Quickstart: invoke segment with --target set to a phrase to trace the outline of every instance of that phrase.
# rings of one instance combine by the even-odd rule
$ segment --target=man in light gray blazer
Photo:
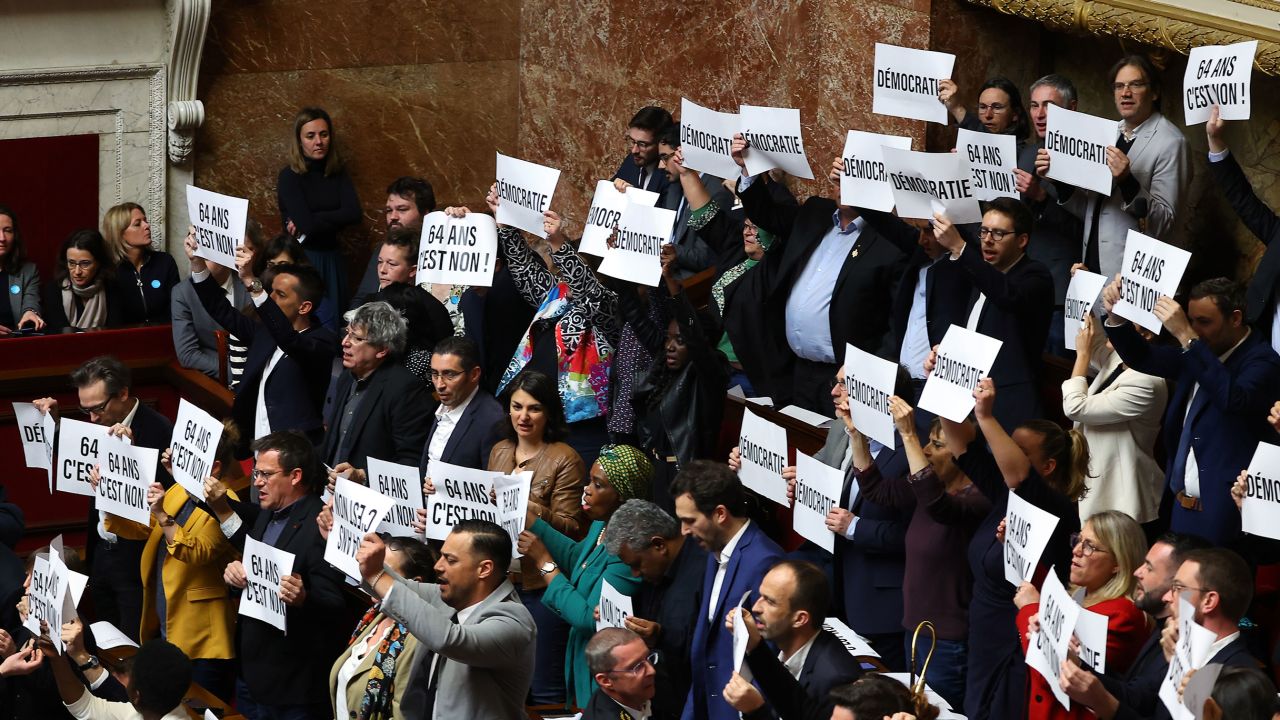
[[[455,524],[444,544],[436,568],[439,585],[406,580],[384,566],[385,546],[376,534],[366,534],[357,555],[366,589],[382,601],[382,611],[404,624],[424,648],[413,666],[401,707],[404,717],[437,720],[476,720],[482,718],[516,718],[525,716],[524,704],[532,679],[536,630],[534,621],[505,575],[512,556],[511,537],[497,524],[483,520],[466,520]]]

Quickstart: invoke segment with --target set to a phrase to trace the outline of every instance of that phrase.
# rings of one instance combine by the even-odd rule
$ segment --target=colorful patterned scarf
[[[410,633],[402,623],[395,622],[386,637],[381,640],[375,649],[371,670],[357,716],[358,720],[391,720],[398,658]],[[352,635],[348,647],[354,644],[363,631],[372,624],[377,624],[381,619],[380,604],[374,604],[364,615]]]

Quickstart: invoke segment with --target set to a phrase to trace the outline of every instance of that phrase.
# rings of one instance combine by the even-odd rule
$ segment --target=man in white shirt
[[[1210,647],[1207,663],[1256,668],[1259,662],[1249,653],[1247,644],[1239,630],[1239,622],[1245,615],[1253,598],[1253,575],[1245,561],[1235,552],[1222,548],[1209,548],[1190,552],[1179,567],[1163,600],[1174,610],[1168,620],[1161,640],[1166,660],[1170,659],[1178,639],[1178,599],[1181,594],[1195,607],[1195,622],[1214,633],[1216,639]]]
[[[482,370],[479,349],[469,338],[455,336],[443,339],[435,346],[431,361],[431,381],[440,400],[418,467],[425,477],[430,461],[439,461],[474,469],[486,468],[491,449],[500,437],[496,427],[504,414],[502,406],[492,395],[480,388]]]

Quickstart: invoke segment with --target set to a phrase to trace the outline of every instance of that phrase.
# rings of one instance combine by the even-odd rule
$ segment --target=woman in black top
[[[122,313],[121,324],[161,323],[171,323],[171,290],[180,280],[176,263],[169,254],[155,250],[152,245],[150,225],[143,207],[135,203],[127,202],[108,209],[103,218],[102,237],[117,259],[116,282]]]
[[[326,293],[339,309],[348,307],[347,279],[337,236],[344,227],[359,224],[361,217],[359,201],[353,184],[346,171],[331,119],[325,110],[318,108],[303,108],[295,118],[288,165],[278,175],[277,196],[282,225],[286,232],[300,241],[309,259],[325,280]]]
[[[76,330],[91,330],[123,325],[123,305],[115,279],[115,266],[104,239],[96,230],[84,229],[72,233],[62,245],[54,281],[46,286],[44,294],[45,332],[51,334]]]

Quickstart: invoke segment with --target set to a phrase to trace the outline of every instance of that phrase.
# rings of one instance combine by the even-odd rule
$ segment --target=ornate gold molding
[[[1187,54],[1191,47],[1226,44],[1254,39],[1260,41],[1254,63],[1258,71],[1280,77],[1280,4],[1272,0],[1250,0],[1216,1],[1176,0],[1166,3],[1137,0],[1108,0],[1104,2],[1085,0],[966,0],[972,4],[993,9],[1002,13],[1034,20],[1054,30],[1083,32],[1133,40]]]

